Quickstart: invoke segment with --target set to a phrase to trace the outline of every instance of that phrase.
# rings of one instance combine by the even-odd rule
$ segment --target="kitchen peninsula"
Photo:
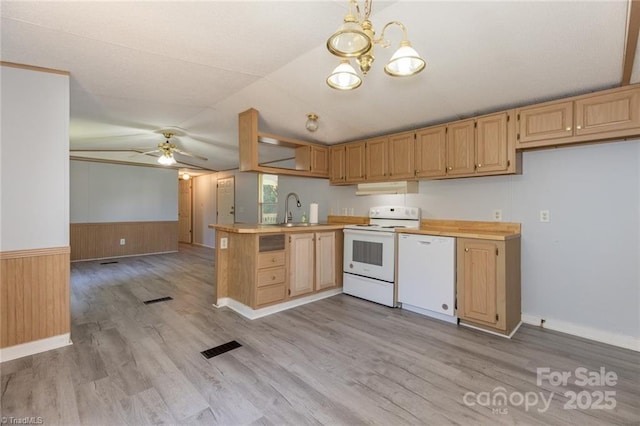
[[[238,224],[221,225],[213,224],[208,227],[216,230],[216,283],[214,295],[216,306],[228,306],[244,316],[252,319],[341,293],[342,282],[343,224],[323,224],[313,225],[305,223],[284,225]]]

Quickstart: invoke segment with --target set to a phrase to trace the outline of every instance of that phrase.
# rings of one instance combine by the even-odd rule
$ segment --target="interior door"
[[[217,224],[233,224],[235,221],[235,180],[233,176],[228,178],[220,179],[219,178],[217,188]]]
[[[178,242],[192,243],[192,189],[191,180],[183,180],[179,180],[178,215],[178,221],[179,229]]]

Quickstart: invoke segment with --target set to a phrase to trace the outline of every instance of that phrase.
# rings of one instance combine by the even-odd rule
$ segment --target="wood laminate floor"
[[[237,425],[373,424],[390,425],[415,424],[542,424],[561,425],[640,424],[640,354],[634,352],[524,325],[511,341],[344,295],[340,295],[254,321],[247,320],[227,308],[212,308],[213,250],[181,244],[180,253],[118,259],[118,263],[84,262],[72,264],[72,346],[1,364],[3,424],[11,418],[41,417],[44,424],[83,425],[204,424]],[[602,368],[617,374],[616,386],[580,386],[575,377],[577,368],[599,373]],[[536,383],[536,369],[546,367],[552,372],[571,372],[568,384]],[[207,360],[199,352],[235,339],[244,346]],[[567,409],[573,391],[578,397],[575,406],[589,407],[603,396],[600,406],[616,404],[614,409]],[[142,301],[170,296],[171,301],[145,305]]]

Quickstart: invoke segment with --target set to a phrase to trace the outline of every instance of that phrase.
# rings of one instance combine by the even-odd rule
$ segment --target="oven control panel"
[[[382,206],[380,207],[374,207],[370,208],[369,213],[369,218],[392,219],[399,219],[420,220],[420,209],[416,207],[398,206]]]

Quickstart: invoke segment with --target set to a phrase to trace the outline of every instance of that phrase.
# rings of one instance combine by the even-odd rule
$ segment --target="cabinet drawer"
[[[256,306],[260,306],[274,303],[282,301],[285,299],[286,290],[284,282],[281,284],[259,288],[258,287],[256,294]]]
[[[279,283],[283,283],[285,279],[285,267],[279,267],[277,268],[272,268],[258,271],[257,283],[257,287],[261,287],[265,286]]]
[[[278,266],[283,266],[285,263],[285,251],[275,251],[273,252],[267,252],[258,254],[258,266],[257,264],[258,269],[273,267]]]

